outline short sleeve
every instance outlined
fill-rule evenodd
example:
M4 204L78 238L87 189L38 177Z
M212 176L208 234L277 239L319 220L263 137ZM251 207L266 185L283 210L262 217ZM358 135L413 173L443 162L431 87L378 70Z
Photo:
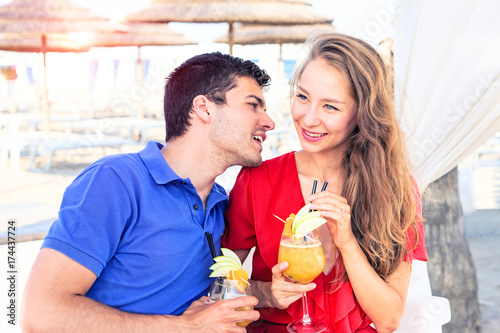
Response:
M423 223L421 198L419 190L416 183L412 177L412 189L416 204L416 219L415 228L418 235L418 239L415 248L413 248L414 244L415 236L415 231L413 228L409 228L407 234L407 248L412 260L428 261L428 257L425 245L425 236Z
M52 225L42 247L51 248L64 254L92 271L98 276L115 253L126 226L130 221L133 209L131 203L130 194L123 182L110 166L104 165L93 165L80 174L66 190L64 194L58 219Z
M252 173L250 168L242 168L237 177L234 186L229 195L228 207L225 214L226 224L226 229L222 241L222 246L231 249L250 249L257 245L256 238L253 211L253 200Z

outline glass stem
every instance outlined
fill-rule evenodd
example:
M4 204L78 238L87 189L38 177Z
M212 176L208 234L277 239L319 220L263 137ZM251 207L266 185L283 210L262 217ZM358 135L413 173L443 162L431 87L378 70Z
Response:
M305 292L303 294L302 292L302 297L303 303L302 301L303 307L303 317L302 321L307 324L311 322L308 309L307 296Z

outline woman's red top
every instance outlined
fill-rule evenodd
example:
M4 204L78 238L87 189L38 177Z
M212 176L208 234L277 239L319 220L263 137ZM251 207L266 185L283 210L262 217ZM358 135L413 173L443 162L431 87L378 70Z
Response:
M229 197L229 204L226 215L229 225L223 238L223 246L232 249L249 249L256 246L252 264L252 280L272 281L272 267L277 264L279 245L284 223L272 215L286 219L290 213L295 213L305 205L301 191L296 165L294 151L264 162L258 168L242 168ZM310 315L315 318L321 318L328 323L330 332L376 332L370 325L372 321L363 311L357 302L350 283L342 283L338 290L331 282L337 269L343 267L334 267L328 275L322 273L313 281L317 286L314 290L307 293ZM262 319L247 329L253 332L286 332L285 326L276 326L271 323L286 324L302 317L302 305L300 300L290 305L286 310L271 308L259 309ZM425 247L423 226L420 222L417 227L419 238L418 244L412 252L412 259L426 261L428 256ZM421 215L420 194L415 190L417 202L417 214ZM408 233L408 247L411 248L412 235ZM341 261L337 264L342 265Z

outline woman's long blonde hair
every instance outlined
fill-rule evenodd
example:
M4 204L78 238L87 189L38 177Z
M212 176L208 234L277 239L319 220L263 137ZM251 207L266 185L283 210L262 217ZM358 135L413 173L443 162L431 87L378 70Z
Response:
M406 244L407 229L412 229L414 247L418 240L415 224L419 218L416 214L415 188L410 175L410 167L406 154L405 138L399 126L395 113L392 69L387 67L383 59L375 49L365 42L350 36L334 33L314 35L306 42L310 47L309 54L295 72L291 82L291 96L293 96L305 67L312 59L322 59L342 73L350 84L353 96L357 104L357 127L351 134L348 140L346 153L343 161L344 183L341 196L345 196L351 208L351 225L353 232L372 267L384 279L392 273L409 253ZM346 273L340 272L346 280Z

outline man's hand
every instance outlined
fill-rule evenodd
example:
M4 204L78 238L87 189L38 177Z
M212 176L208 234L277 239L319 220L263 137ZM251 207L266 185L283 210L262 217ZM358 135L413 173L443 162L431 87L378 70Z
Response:
M67 333L89 332L102 333L181 332L245 332L245 328L237 327L236 322L247 320L257 320L259 316L259 311L235 311L236 308L256 305L258 301L256 297L246 296L231 300L227 300L209 303L207 297L203 297L192 303L181 316L165 315L148 315L124 312L97 302L84 296L96 279L96 275L86 268L63 254L51 249L44 248L40 252L32 268L24 293L21 323L23 332L55 332Z
M183 314L179 316L179 323L178 328L185 332L189 331L206 333L213 332L246 332L245 328L236 325L237 322L246 321L254 321L258 320L260 315L258 311L253 310L239 311L234 310L244 307L256 306L258 302L257 298L250 296L244 296L229 300L223 300L215 302L209 302L208 297L204 296L190 305Z

